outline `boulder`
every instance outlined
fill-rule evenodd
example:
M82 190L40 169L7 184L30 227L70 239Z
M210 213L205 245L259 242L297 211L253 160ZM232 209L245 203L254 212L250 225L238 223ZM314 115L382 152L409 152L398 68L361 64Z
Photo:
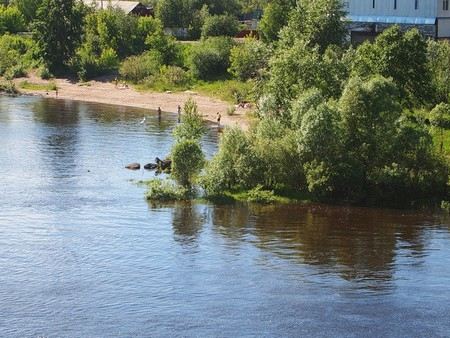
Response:
M151 163L144 165L144 169L149 170L154 170L158 168L158 165L154 163Z
M130 164L125 167L126 169L135 170L139 170L140 168L140 164L138 163L132 163Z

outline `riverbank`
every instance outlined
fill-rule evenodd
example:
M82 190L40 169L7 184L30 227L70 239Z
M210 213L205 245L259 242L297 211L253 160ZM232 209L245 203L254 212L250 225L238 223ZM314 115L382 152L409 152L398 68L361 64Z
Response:
M139 91L127 85L120 85L116 86L110 78L100 78L84 83L74 82L68 79L61 78L49 80L45 80L33 75L29 75L28 77L15 79L14 82L18 90L23 94L39 96L98 103L117 105L155 110L159 107L165 112L177 112L178 105L182 105L190 98L194 99L204 120L212 122L217 122L217 113L221 113L221 125L226 126L238 126L244 129L248 128L249 123L247 115L251 110L247 108L236 108L233 114L229 115L227 112L233 106L226 102L190 91L180 92L168 92L164 93ZM56 91L46 90L52 85L56 85L58 89L58 94ZM25 81L34 86L20 86Z

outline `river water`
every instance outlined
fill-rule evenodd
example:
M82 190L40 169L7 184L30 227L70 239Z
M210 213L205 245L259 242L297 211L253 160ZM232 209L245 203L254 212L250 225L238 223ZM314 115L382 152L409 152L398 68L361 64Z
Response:
M131 162L146 163L168 154L172 142L171 131L176 124L176 114L164 114L160 121L155 113L134 109L30 97L0 98L0 337L259 337L450 337L450 219L439 213L308 205L258 206L181 203L169 205L149 204L144 199L145 189L132 181L154 177L152 172L124 170L124 166ZM205 151L210 157L217 148L217 133L212 129L203 141ZM146 124L139 123L147 115Z

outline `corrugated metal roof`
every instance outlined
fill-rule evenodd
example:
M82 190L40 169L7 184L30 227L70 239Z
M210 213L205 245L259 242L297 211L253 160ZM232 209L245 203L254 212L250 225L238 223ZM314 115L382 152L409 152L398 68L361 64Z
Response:
M433 25L437 22L435 17L412 17L390 16L360 16L350 15L346 17L351 21L354 22L383 23L390 24L401 24L422 25Z
M140 2L134 1L111 0L82 0L86 5L90 6L94 6L99 9L102 8L102 1L103 3L103 8L107 8L110 6L121 9L122 10L126 13L128 14L129 13L140 4Z

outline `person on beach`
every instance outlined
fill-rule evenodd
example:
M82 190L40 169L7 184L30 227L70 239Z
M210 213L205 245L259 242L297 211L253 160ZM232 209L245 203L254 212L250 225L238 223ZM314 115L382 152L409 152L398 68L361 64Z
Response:
M58 98L58 87L56 87L55 90L56 98Z
M177 109L178 115L178 123L182 122L181 121L181 107L179 104Z
M157 111L158 113L158 117L161 117L162 112L161 107L158 107Z
M118 86L118 79L116 76L114 80L115 88L119 87Z
M219 111L217 114L218 117L217 118L218 127L220 128L221 115Z

